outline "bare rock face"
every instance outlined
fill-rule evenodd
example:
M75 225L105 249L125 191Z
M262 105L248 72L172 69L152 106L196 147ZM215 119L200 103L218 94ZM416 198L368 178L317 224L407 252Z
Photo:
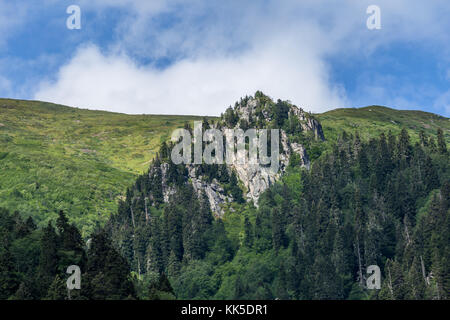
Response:
M298 143L292 142L290 145L293 152L299 155L300 155L302 164L302 166L306 167L308 170L310 167L310 161L305 149L302 145Z
M291 111L301 122L301 125L304 131L310 131L314 132L315 138L324 141L325 139L323 132L322 126L321 126L320 122L313 118L307 116L308 114L303 110L295 106L292 106Z
M164 202L169 202L170 197L174 194L175 194L176 191L174 187L169 185L168 182L168 177L167 179L168 174L169 164L167 163L163 163L160 165L161 175L162 187Z
M289 144L287 136L285 132L281 130L281 143L283 152L280 152L279 159L279 169L275 173L270 166L265 166L256 164L249 164L248 162L243 164L235 160L231 166L231 168L237 172L238 177L243 183L247 191L246 197L248 201L253 201L256 206L258 205L258 200L261 194L278 180L285 172L289 162L292 152L299 154L301 161L301 166L304 167L309 168L309 160L305 150L302 145L296 144L293 146Z
M289 163L290 158L293 153L300 155L301 166L309 169L310 161L305 149L302 145L298 143L290 142L284 130L280 130L280 139L282 150L279 156L279 170L275 173L270 167L245 163L243 164L238 161L234 161L230 168L236 172L246 189L246 196L248 201L253 201L256 206L259 198L262 193L279 179L284 174ZM235 112L240 119L233 129L240 128L240 122L243 118L252 128L251 122L262 123L269 124L273 119L270 108L272 102L265 99L250 98L242 100L235 107ZM324 140L323 130L319 122L304 111L296 106L290 105L289 112L291 117L297 117L303 131L313 131L316 139Z
M225 191L216 179L209 183L205 182L202 176L196 174L194 165L189 165L188 167L189 177L191 182L194 189L200 197L200 193L204 192L210 204L211 210L216 216L223 216L224 212L222 205L225 203L231 202L233 201L232 197L226 196Z
M307 119L304 125L302 125L304 130L308 131L309 130L315 133L315 138L324 141L325 139L322 127L320 123L315 119L310 118L308 119Z

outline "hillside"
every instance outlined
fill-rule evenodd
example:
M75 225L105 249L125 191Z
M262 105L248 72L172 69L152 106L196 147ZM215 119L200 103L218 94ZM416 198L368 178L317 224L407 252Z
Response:
M117 197L124 195L125 187L133 182L139 174L148 169L149 163L159 148L161 141L166 140L173 130L197 118L189 116L130 115L107 112L85 110L41 102L0 99L0 207L19 211L26 216L30 215L40 224L46 224L49 219L55 219L58 210L62 209L67 212L71 220L81 227L85 235L92 231L97 222L104 223L110 214L117 211Z
M131 115L81 109L35 101L0 99L0 207L18 211L26 216L31 215L41 226L55 218L58 210L66 210L70 219L82 229L84 235L89 234L97 223L103 224L111 213L117 212L117 199L124 195L125 189L134 182L137 176L147 170L162 141L167 140L171 132L186 122L202 118L189 116ZM343 130L349 133L359 132L363 138L376 137L383 131L391 130L397 135L404 126L408 129L413 141L417 140L421 128L429 135L434 135L439 126L443 129L447 141L450 141L450 119L433 114L417 111L401 111L377 106L358 109L339 109L315 115L322 125L326 141L306 146L310 159L315 160L321 153L329 148Z
M106 225L116 247L142 281L138 285L139 296L150 299L164 298L166 294L157 288L151 292L144 290L159 277L166 274L173 287L172 296L182 299L282 299L395 299L447 299L450 291L448 236L450 228L449 199L450 185L449 154L443 131L448 129L446 119L423 113L420 118L415 112L403 112L377 107L339 111L331 115L311 115L287 101L273 100L258 91L255 96L246 97L227 109L220 119L208 123L211 128L280 128L280 176L265 175L265 167L249 168L232 162L225 165L209 164L175 164L170 159L172 143L166 145L151 166L150 174L141 175L127 191L127 196L119 205L118 213ZM377 265L380 271L379 290L372 290L367 283L367 267ZM321 117L327 118L322 124L316 119Z
M171 131L178 127L190 128L195 117L131 115L83 110L39 102L0 100L0 204L16 214L0 209L0 235L6 241L0 254L6 281L0 299L66 299L64 284L66 265L80 265L85 284L75 298L86 299L303 299L447 299L450 291L448 237L450 225L449 205L450 181L448 142L449 138L448 119L431 114L374 107L335 110L319 115L308 114L288 101L274 100L257 91L256 96L243 98L218 118L209 118L204 128L279 128L281 147L280 176L268 176L263 167L246 176L247 168L234 162L226 165L176 164L170 161L171 148L176 144L166 142ZM366 285L366 267L378 265L381 273L380 290L369 290ZM41 227L37 228L32 219L23 217L32 216ZM96 224L106 227L95 229Z
M430 113L421 111L412 111L398 110L380 106L369 106L362 108L353 108L337 109L316 115L323 125L325 136L329 139L335 140L337 135L344 130L350 133L358 131L363 139L373 138L377 136L382 132L386 132L390 130L397 135L404 127L408 130L413 140L418 140L419 133L422 129L428 135L435 134L438 128L443 129L447 141L450 141L450 119L445 117Z

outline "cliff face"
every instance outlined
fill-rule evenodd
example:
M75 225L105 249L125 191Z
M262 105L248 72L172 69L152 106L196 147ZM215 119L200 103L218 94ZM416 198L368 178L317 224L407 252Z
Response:
M248 163L243 164L235 161L230 165L231 169L236 171L239 178L242 182L246 189L246 197L248 201L252 201L257 205L259 197L265 190L279 179L284 173L293 154L297 154L300 158L300 165L309 169L310 161L308 155L303 145L290 141L288 135L284 129L280 129L280 144L279 169L276 173L268 167L260 165L252 165ZM236 104L234 110L235 117L239 119L233 129L243 128L276 128L275 117L276 109L280 108L281 102L280 101L276 104L266 96L260 95L254 98L252 97L242 100ZM300 125L296 130L302 130L306 132L313 132L315 139L325 140L321 124L303 110L289 103L285 102L283 106L287 115L289 121L296 119ZM222 116L219 126L229 127L230 123L227 120L226 116Z
M298 159L297 165L309 169L310 161L305 146L298 142L294 141L293 137L300 134L312 136L312 139L325 140L321 124L309 114L288 102L279 101L276 103L266 96L257 93L255 97L246 98L235 104L234 108L228 108L218 121L208 124L209 127L220 129L224 132L228 129L239 129L246 130L251 128L260 129L271 129L280 128L279 135L279 161L278 170L274 170L269 166L249 163L249 161L240 161L236 158L226 166L229 176L234 171L243 188L243 196L246 201L252 201L257 206L260 195L270 186L280 179L285 172L293 155ZM237 200L223 186L218 177L206 177L200 165L185 165L186 182L192 184L194 190L207 196L213 213L217 216L222 216L224 212L223 205ZM168 202L171 194L175 193L175 189L169 185L170 178L168 175L170 163L161 163L158 171L161 176L162 190L164 202ZM151 180L155 171L150 170L149 174Z
M302 129L305 131L309 131L313 132L316 139L325 140L324 134L320 122L306 113L305 111L295 106L292 106L292 111L293 115L297 117L301 122Z

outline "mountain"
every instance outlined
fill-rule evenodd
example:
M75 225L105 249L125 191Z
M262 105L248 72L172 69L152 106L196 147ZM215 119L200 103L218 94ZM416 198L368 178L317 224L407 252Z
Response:
M225 141L233 141L233 149L237 147L238 140L234 141L237 130L242 130L242 133L250 127L256 130L282 128L278 134L280 150L276 171L269 165L252 164L245 155L235 154L231 163L223 164L187 164L183 167L174 165L170 157L172 147L165 144L160 157L150 169L147 186L156 181L161 181L161 187L154 190L142 190L141 198L148 198L150 205L157 205L160 193L165 203L170 202L170 196L175 193L174 184L182 180L189 181L198 194L205 193L213 213L217 216L224 216L224 207L236 202L250 201L257 206L259 197L264 191L279 180L286 171L292 160L296 161L300 167L309 168L310 162L307 150L311 143L315 144L325 140L321 124L311 115L287 101L275 101L258 91L254 97L245 97L235 104L234 108L228 108L220 118L204 121L201 134L202 138L207 129L216 129L223 133ZM188 128L192 134L194 129ZM224 154L228 151L224 148Z
M320 114L310 114L288 101L276 100L259 92L238 101L218 118L127 115L77 109L39 102L0 100L0 204L12 212L0 208L0 270L1 299L65 299L64 281L66 265L79 265L85 285L72 298L85 299L450 299L449 254L450 214L449 119L428 113L396 110L375 106L358 109L340 109ZM253 167L235 160L226 164L176 164L171 161L172 153L181 140L168 141L174 128L185 128L195 140L195 120L202 120L202 137L209 137L208 129L279 129L279 137L270 138L270 155L277 140L280 147L280 172L270 171L267 165ZM378 290L372 290L367 284L371 268L379 271ZM251 139L243 145L250 149ZM40 227L28 216L34 216Z
M35 101L0 99L0 207L17 210L26 216L32 216L39 225L46 225L48 221L56 218L56 214L61 208L70 214L70 219L82 229L85 236L91 232L96 224L103 224L113 212L117 212L117 199L124 196L124 186L130 186L138 175L146 171L163 142L168 140L173 130L203 117L181 116L131 115L81 109ZM323 133L317 132L314 123L307 124L305 131L311 130L327 141L316 143L312 140L303 141L306 157L303 161L315 160L325 150L345 131L351 133L358 131L363 139L370 139L390 130L398 134L403 127L407 128L413 141L418 141L421 129L427 134L434 134L439 127L443 129L446 140L450 142L450 119L422 111L402 111L376 106L357 109L339 109L311 116L303 111L297 116L315 118L321 125ZM237 116L247 121L251 111L255 113L258 99L269 99L259 92L247 106L240 101L235 104L235 115L225 112L221 119L222 123ZM266 176L256 189L261 190L274 181L272 177ZM245 170L236 168L241 181L251 181L245 178ZM267 118L269 110L265 108L261 121L272 120ZM225 198L216 192L216 203L222 202ZM232 127L239 127L237 121ZM252 198L257 199L259 191Z
M217 127L222 130L225 128L235 130L241 129L245 130L249 128L264 129L280 128L279 138L280 146L279 164L280 170L272 170L266 166L258 165L252 165L247 162L235 158L230 168L236 171L239 179L243 182L246 191L246 198L253 201L257 204L259 197L266 189L272 185L284 174L292 159L297 158L296 160L301 167L309 168L310 164L307 148L311 142L319 142L325 140L321 124L310 114L287 101L283 101L279 100L275 102L270 98L261 92L257 92L254 97L247 97L236 104L234 109L229 108L221 117Z
M119 203L118 214L111 217L107 227L117 247L130 264L132 269L145 282L167 273L177 298L185 299L448 299L450 265L447 235L450 227L449 197L450 187L449 153L446 145L448 140L448 119L434 115L400 111L379 107L334 111L320 115L311 115L287 101L274 101L258 91L254 97L244 97L218 118L204 121L202 136L207 136L207 129L280 128L280 174L270 175L264 166L254 168L234 162L226 164L174 164L170 158L177 141L164 144L147 173L141 175L127 191L127 197ZM380 269L380 290L372 292L366 284L369 265ZM196 130L186 126L191 133Z

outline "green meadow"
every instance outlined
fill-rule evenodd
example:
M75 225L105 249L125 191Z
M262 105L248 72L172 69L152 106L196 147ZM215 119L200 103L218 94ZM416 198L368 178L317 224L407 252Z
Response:
M82 229L83 234L89 234L97 224L103 224L111 214L117 212L117 199L124 195L127 186L132 184L138 175L147 170L162 141L169 139L173 130L201 117L153 115L130 115L108 112L87 110L40 102L0 99L0 207L16 210L27 216L31 215L39 224L43 225L56 218L58 210L64 210L75 224Z
M399 134L403 127L407 129L413 141L419 141L419 133L422 129L428 136L434 135L435 137L438 128L442 128L447 141L450 141L450 119L445 117L434 114L421 111L409 111L392 109L380 106L371 106L362 108L351 108L337 109L316 115L323 127L325 136L329 140L335 140L340 133L344 130L348 133L359 132L362 139L366 140L374 137L378 137L380 133L391 131L395 134Z

